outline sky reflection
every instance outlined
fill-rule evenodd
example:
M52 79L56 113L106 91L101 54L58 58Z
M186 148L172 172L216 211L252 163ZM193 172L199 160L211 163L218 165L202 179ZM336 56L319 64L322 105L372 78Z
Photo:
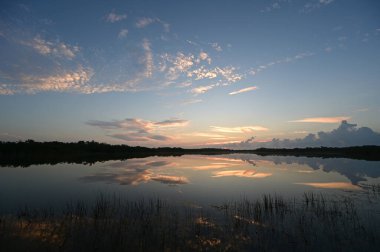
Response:
M25 169L6 167L0 168L0 202L6 202L2 207L15 207L30 204L38 207L47 203L62 202L76 199L81 200L92 199L97 192L122 194L131 199L136 199L158 197L186 205L193 204L201 206L215 204L244 197L254 199L264 194L277 194L287 197L293 197L302 196L305 192L316 191L335 195L339 194L364 193L367 185L380 184L380 162L344 159L333 159L290 157L263 157L250 154L233 154L217 156L206 156L188 155L177 157L152 157L119 161L98 162L91 166L74 164L42 165L33 165Z

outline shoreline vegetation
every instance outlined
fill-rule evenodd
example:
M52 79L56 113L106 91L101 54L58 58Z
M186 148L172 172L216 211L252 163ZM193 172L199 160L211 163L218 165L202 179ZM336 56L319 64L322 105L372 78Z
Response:
M172 205L168 202L157 199L132 201L115 195L98 195L97 199L91 203L81 201L68 203L60 209L48 208L33 209L26 207L11 215L0 215L0 251L7 251L375 251L380 246L379 217L376 213L378 194L368 191L369 209L361 209L362 205L351 198L346 197L338 198L309 192L298 198L286 199L278 195L265 194L255 200L242 199L202 208L198 207Z
M31 140L16 142L0 142L0 166L16 166L27 167L31 165L40 164L74 163L83 164L91 164L100 161L105 161L119 159L142 158L152 156L171 156L194 155L217 155L239 153L249 153L264 156L286 156L332 158L346 158L373 161L380 161L380 146L358 146L338 148L328 147L305 148L283 149L274 149L262 148L250 150L237 150L217 148L210 148L188 149L176 147L166 147L152 148L136 146L120 145L113 145L91 141L83 141L68 143L54 141L52 142L38 142Z

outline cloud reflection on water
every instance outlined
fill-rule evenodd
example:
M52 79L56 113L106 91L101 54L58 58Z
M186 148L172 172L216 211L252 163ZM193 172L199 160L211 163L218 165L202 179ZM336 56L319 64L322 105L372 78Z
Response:
M272 173L261 173L251 169L252 170L231 170L214 172L212 177L216 178L221 177L228 177L233 176L237 177L254 178L263 178L267 177L272 176Z

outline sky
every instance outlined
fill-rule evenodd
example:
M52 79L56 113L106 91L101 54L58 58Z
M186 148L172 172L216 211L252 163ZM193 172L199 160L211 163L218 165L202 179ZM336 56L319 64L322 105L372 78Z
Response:
M273 139L305 139L310 133L329 132L340 128L343 120L380 132L380 2L365 0L282 0L269 1L221 0L104 1L67 0L63 1L34 1L2 0L0 7L0 141L11 141L33 139L39 141L66 141L93 140L107 143L149 146L175 146L192 147L233 145L247 141L261 143L269 142Z

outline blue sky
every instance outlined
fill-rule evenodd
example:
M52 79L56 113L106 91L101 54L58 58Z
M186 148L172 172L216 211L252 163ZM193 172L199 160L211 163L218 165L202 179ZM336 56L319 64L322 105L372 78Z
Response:
M242 141L253 136L259 141L268 141L273 138L301 138L312 132L333 130L343 119L380 131L380 70L380 3L376 1L342 0L314 0L240 1L225 0L221 1L2 1L0 5L0 140L26 139L70 141L87 140L150 146L209 146Z

